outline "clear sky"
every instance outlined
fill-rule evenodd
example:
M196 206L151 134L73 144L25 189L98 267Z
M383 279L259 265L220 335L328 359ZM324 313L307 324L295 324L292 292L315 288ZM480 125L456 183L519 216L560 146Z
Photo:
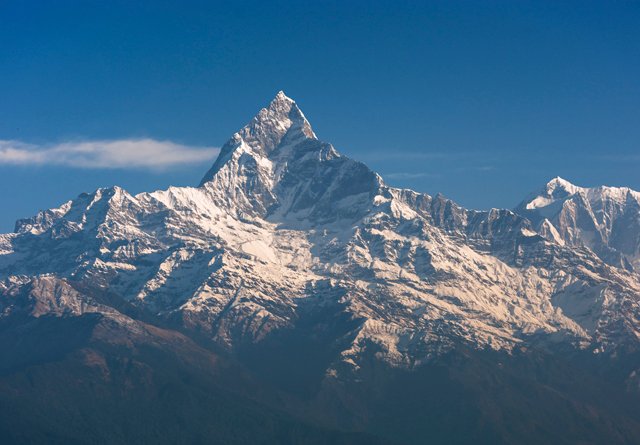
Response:
M513 207L527 194L558 175L580 185L625 185L640 190L640 2L624 1L400 1L238 1L220 2L160 1L57 1L0 0L0 231L11 231L14 220L60 204L84 191L116 184L134 193L177 185L196 185L213 160L215 151L281 89L298 102L320 138L334 144L340 152L367 163L392 184L434 194L440 192L471 208Z

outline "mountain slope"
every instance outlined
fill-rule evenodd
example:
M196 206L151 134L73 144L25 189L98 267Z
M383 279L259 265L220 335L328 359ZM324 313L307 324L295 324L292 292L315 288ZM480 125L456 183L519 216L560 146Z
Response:
M282 444L387 443L365 434L347 434L310 424L293 415L264 403L280 396L255 380L234 362L199 345L181 333L132 318L98 301L100 296L88 295L65 280L41 276L28 283L14 285L10 293L15 300L12 316L0 320L0 345L3 351L0 373L0 441L4 444L41 443L173 443L240 444L267 443Z
M72 319L98 313L121 317L125 331L139 332L138 322L160 326L212 347L294 399L306 417L334 429L375 431L377 416L391 416L390 428L375 432L394 439L403 435L392 427L405 410L385 411L384 400L408 389L395 381L395 375L434 375L450 388L468 385L449 408L457 409L472 400L485 427L487 440L497 444L536 426L524 422L510 433L497 417L485 416L480 406L487 394L472 388L494 373L485 357L500 357L506 367L499 381L515 393L491 408L505 415L526 398L513 377L521 356L526 380L533 377L538 408L544 409L545 401L573 426L589 421L595 411L608 420L596 428L600 438L618 430L617 443L640 436L636 418L610 413L601 386L588 390L564 384L569 369L580 370L576 361L549 367L547 384L534 381L540 362L554 362L558 354L588 362L585 379L595 381L619 357L627 357L611 378L613 399L626 402L625 386L634 386L640 326L640 279L636 273L604 262L590 247L549 236L538 223L509 210L469 211L444 198L391 187L365 165L340 155L334 147L318 139L295 102L281 92L252 121L229 140L198 187L172 187L167 190L132 195L117 187L82 195L60 207L17 222L15 233L0 236L1 320L12 325L43 316ZM82 298L74 299L54 285L43 286L52 279L82 290ZM442 363L461 354L466 365L443 376ZM533 419L547 431L545 439L561 437L544 416ZM423 420L435 413L432 405L415 414ZM417 386L416 395L424 396L431 386ZM574 404L577 409L564 411L562 399ZM376 399L376 410L362 408ZM456 434L453 426L440 437ZM555 397L541 396L550 387ZM580 400L585 391L593 398Z

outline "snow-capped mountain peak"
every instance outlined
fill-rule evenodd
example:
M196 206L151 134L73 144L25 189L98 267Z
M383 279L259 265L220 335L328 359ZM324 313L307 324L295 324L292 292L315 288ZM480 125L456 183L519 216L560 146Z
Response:
M203 178L200 185L210 181L223 165L233 158L234 152L246 152L255 159L270 158L274 151L285 143L298 142L308 139L318 140L308 121L294 100L286 96L284 92L280 90L266 108L262 108L253 119L224 144L218 157L213 166Z
M322 212L326 214L334 211L338 201L348 195L362 193L372 193L379 184L379 178L363 164L341 156L331 144L318 140L305 116L293 100L280 91L266 108L261 109L257 115L225 144L213 166L201 181L200 187L209 191L216 204L232 213L265 217L268 213L313 212L313 208L323 208Z
M279 91L267 108L261 109L257 115L239 133L242 138L247 144L255 149L261 150L267 155L280 144L285 136L294 137L303 137L317 139L309 123L300 109L294 100L285 95L284 91Z
M526 210L532 210L546 207L560 199L562 199L580 192L583 189L558 176L549 181L541 190L532 194L523 204Z

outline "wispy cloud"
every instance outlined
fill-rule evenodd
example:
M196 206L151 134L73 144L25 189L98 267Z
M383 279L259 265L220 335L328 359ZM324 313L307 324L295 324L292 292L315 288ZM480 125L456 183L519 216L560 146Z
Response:
M359 154L357 158L369 161L376 161L399 160L405 161L416 160L454 160L462 158L469 155L469 153L459 152L426 152L414 151L392 150L387 151L375 151Z
M134 139L79 141L69 142L47 145L38 145L12 140L0 140L0 164L21 165L52 165L82 168L109 169L165 169L176 166L201 162L213 159L220 149L213 147L190 146L162 140L146 139Z
M474 166L462 167L458 169L461 172L469 171L484 172L488 172L496 170L496 167L491 165L477 165L479 166Z
M604 161L617 162L640 162L640 155L636 154L606 154L604 155L600 155L592 156L593 158Z
M407 180L425 178L433 178L438 177L441 175L422 172L415 173L407 172L398 172L394 173L382 174L383 178L390 179Z

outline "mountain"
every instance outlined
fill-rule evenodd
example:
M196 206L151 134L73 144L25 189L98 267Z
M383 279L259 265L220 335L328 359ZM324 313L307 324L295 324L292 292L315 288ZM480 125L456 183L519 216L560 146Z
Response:
M531 220L539 233L549 239L561 244L577 247L587 247L594 251L603 261L615 266L637 271L640 267L640 193L625 187L609 187L605 186L590 188L578 187L561 178L557 177L550 181L541 191L534 193L519 205L515 211Z
M57 208L17 222L15 232L0 236L0 331L8 346L27 338L0 378L2 402L58 412L81 406L99 392L115 406L123 406L123 387L148 388L136 406L151 426L136 438L171 442L175 430L161 420L186 406L198 416L178 420L194 442L221 428L224 444L264 440L268 443L381 442L408 443L634 443L640 441L639 395L640 277L624 262L613 262L593 245L564 236L577 230L553 221L540 223L529 210L546 208L570 195L551 191L527 209L478 211L465 210L449 199L391 187L365 165L341 155L332 145L319 140L296 103L282 92L227 142L198 187L172 187L166 190L132 195L117 187L83 194ZM87 442L98 421L88 414L81 434L38 419L28 429ZM181 408L160 408L153 403L166 386L176 393ZM64 404L64 387L80 380L91 384L91 390L74 387L77 397ZM35 387L55 388L48 397L27 389ZM234 426L225 419L256 412ZM227 413L221 417L202 415L209 410ZM617 245L629 249L622 234ZM86 409L99 419L98 407ZM122 426L121 415L110 421Z

